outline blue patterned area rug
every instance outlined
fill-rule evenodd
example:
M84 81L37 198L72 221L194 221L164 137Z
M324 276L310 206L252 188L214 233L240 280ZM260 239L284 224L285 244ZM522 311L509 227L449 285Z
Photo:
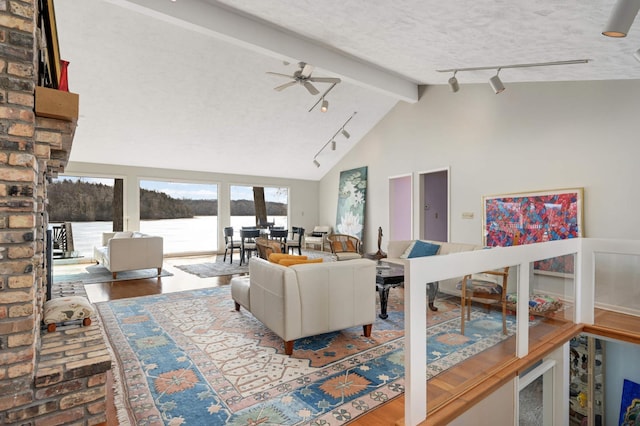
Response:
M121 424L212 425L342 425L402 394L404 369L402 288L391 290L387 320L377 319L370 338L363 337L361 327L297 340L291 357L284 354L282 341L245 310L235 312L229 286L120 300L96 304L115 356L116 403ZM438 299L439 312L428 312L428 378L493 345L505 338L501 332L501 316L497 313L473 312L466 337L459 334L460 316L459 305L450 300Z

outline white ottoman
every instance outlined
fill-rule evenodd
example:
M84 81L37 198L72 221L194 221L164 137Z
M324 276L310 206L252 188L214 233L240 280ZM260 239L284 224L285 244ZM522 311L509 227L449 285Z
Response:
M240 306L242 306L249 311L251 311L250 306L250 300L249 296L250 288L250 279L248 275L246 276L235 277L231 279L231 292L232 298L235 303L235 307L236 311L240 311Z

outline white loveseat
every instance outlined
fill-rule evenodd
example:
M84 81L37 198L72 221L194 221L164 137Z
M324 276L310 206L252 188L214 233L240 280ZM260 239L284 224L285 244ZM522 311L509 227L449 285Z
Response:
M439 282L438 286L429 292L429 306L432 310L436 310L433 304L436 296L436 291L438 291L456 296L460 296L461 292L458 286L463 277L457 277L451 279L443 280ZM422 241L440 246L436 254L441 255L476 250L480 250L485 247L479 245L464 243L442 242L437 241L421 240ZM401 241L390 241L387 250L388 252L386 261L397 263L402 263L406 256L402 257L403 255L415 240L403 240Z
M259 258L252 258L249 264L250 273L248 277L237 277L231 280L231 293L236 305L236 310L243 306L275 333L284 340L285 354L292 355L294 340L306 337L362 325L365 336L370 336L372 325L376 317L376 309L375 262L365 259L359 259L348 262L331 262L300 264L287 267Z
M143 269L157 268L158 275L161 274L163 262L163 238L158 236L152 236L136 232L107 232L102 234L102 246L98 247L94 247L94 260L108 269L112 274L114 279L117 278L117 273L124 271Z

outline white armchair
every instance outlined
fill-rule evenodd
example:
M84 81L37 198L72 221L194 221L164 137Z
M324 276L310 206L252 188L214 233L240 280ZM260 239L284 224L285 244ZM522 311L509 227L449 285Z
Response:
M305 236L305 248L320 246L320 250L324 252L325 246L328 242L326 237L332 232L332 228L329 226L315 226L313 230L309 235Z

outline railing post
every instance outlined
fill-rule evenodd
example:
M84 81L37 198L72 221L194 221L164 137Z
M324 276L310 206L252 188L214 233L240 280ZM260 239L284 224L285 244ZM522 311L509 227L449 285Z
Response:
M516 319L516 356L521 358L527 355L528 351L528 332L529 308L528 304L529 300L530 277L531 269L531 264L528 262L519 264L518 272L517 295L517 306L516 310L517 314Z
M426 387L427 383L426 356L426 327L426 284L419 279L419 268L412 268L410 261L405 264L405 385L405 426L415 426L426 419Z

